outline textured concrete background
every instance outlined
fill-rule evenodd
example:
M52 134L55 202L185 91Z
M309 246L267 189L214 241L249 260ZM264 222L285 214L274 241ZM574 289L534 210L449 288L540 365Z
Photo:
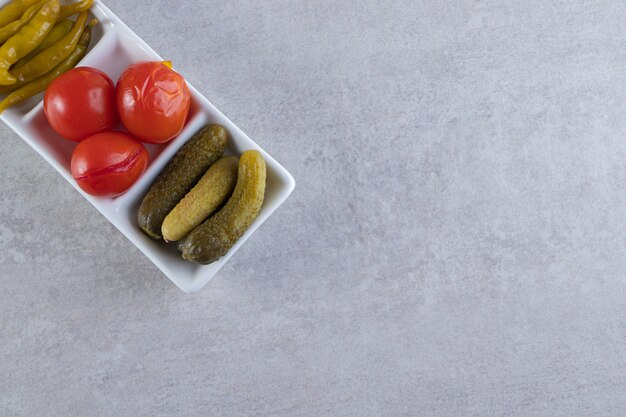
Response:
M510 416L623 416L626 412L626 77L626 7L622 1L465 0L459 1L243 1L136 2L109 0L108 5L246 132L291 171L299 184L291 198L244 246L216 278L198 294L184 295L17 136L2 125L0 147L0 266L0 415L5 416Z

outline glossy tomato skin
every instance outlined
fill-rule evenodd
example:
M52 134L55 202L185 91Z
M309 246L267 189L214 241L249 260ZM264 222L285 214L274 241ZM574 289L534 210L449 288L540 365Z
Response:
M144 145L126 133L118 132L107 132L94 135L82 141L73 152L71 160L71 171L74 178L82 189L91 195L103 197L112 197L122 194L131 187L145 170L149 161L149 154Z
M103 72L94 68L86 67L77 67L56 78L46 90L44 98L44 110L48 121L54 130L66 139L78 142L88 137L101 132L109 131L117 127L119 120L115 98L115 87L111 79Z
M119 78L116 88L116 96L118 109L122 123L127 130L141 141L155 144L164 143L176 137L183 129L190 109L191 95L184 78L162 62L142 62L129 66Z

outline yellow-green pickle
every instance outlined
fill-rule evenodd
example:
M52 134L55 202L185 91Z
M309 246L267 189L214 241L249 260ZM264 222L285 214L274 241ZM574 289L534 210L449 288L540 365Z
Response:
M161 227L166 216L193 187L213 163L223 156L228 138L228 134L222 126L213 124L205 127L195 134L174 156L157 178L144 198L138 212L138 225L147 235L155 239L162 239Z
M239 163L237 184L232 196L221 210L197 227L185 238L178 243L178 248L182 253L183 259L202 264L208 264L217 260L226 254L230 249L241 237L257 217L264 200L266 181L266 164L261 154L255 150L250 150L242 153Z
M212 165L193 188L176 206L166 217L162 226L162 236L167 241L177 241L183 238L219 207L232 193L236 185L239 159L235 156L225 156Z

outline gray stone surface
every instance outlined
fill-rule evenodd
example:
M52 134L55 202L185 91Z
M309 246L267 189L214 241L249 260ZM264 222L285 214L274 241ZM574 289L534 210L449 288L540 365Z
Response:
M622 1L463 0L459 1L243 1L135 2L108 0L108 5L246 132L293 173L298 185L290 199L246 244L213 281L198 294L184 295L35 153L3 124L0 145L0 415L5 416L548 416L623 416L626 412L626 156L625 7Z

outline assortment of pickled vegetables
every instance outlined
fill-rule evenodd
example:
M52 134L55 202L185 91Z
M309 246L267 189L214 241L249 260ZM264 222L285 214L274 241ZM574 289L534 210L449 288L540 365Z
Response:
M51 83L44 96L44 112L51 127L64 138L78 143L71 156L71 172L76 182L86 193L101 197L114 197L128 191L149 165L150 155L143 143L160 144L177 137L184 127L191 107L191 95L183 77L172 69L170 62L140 62L127 67L116 84L103 72L95 68L78 67L64 73ZM245 151L239 156L224 156L230 135L222 125L212 124L201 129L182 146L158 176L143 200L138 212L138 225L143 232L153 239L176 243L183 259L202 264L211 263L225 255L237 242L257 217L264 200L266 179L266 166L262 155L256 150Z
M0 113L8 108L42 92L59 76L74 67L86 54L91 38L91 29L98 21L94 19L88 20L88 11L94 0L86 0L62 6L58 0L12 0L0 10L0 94L6 95L0 103ZM73 15L77 15L75 20L69 20Z
M0 102L0 113L44 91L44 111L50 127L65 139L78 143L72 153L70 166L72 175L80 188L90 195L101 197L115 197L127 191L145 171L150 161L150 155L144 143L159 145L178 137L185 125L191 108L191 94L183 77L173 70L170 62L140 62L129 66L115 83L103 72L95 68L76 66L86 54L91 40L91 29L98 21L88 17L93 0L83 0L64 5L58 0L12 0L0 10L0 94L5 96ZM242 236L259 214L264 200L266 181L266 165L261 153L255 150L248 150L238 155L224 156L230 135L223 126L213 124L204 127L185 143L158 176L143 200L138 212L138 225L145 234L154 239L175 243L183 259L201 264L214 262L226 254Z

